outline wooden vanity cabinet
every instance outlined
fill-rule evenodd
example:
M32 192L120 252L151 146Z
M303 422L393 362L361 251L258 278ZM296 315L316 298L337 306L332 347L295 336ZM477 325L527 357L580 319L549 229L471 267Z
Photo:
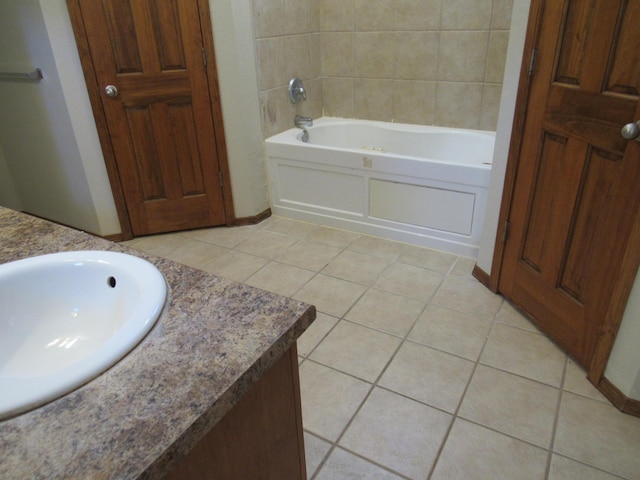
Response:
M295 344L259 379L222 420L176 465L166 478L173 480L299 480L306 480L306 469L304 449L297 351Z

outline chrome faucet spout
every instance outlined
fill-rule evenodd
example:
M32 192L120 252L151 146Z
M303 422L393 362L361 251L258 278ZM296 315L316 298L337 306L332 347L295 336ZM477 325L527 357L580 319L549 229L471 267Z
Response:
M294 125L299 128L308 127L314 126L313 125L313 118L309 116L304 116L296 115L294 118Z

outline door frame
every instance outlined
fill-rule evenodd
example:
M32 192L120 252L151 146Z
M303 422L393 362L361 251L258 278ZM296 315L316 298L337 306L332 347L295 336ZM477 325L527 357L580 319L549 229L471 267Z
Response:
M94 69L85 26L83 21L79 0L66 0L67 5L83 71L100 143L122 233L117 237L119 241L133 239L133 232L113 148L100 93L101 87L98 82ZM217 153L218 157L226 222L228 226L235 225L236 221L232 197L231 182L228 160L217 71L217 65L214 46L209 0L195 0L198 4L204 51L207 59L206 68L213 119Z
M488 288L498 294L506 238L505 229L510 213L519 161L531 82L530 67L534 50L537 43L539 27L542 16L545 0L532 0L530 8L517 93L512 132L508 155L502 196L491 269L487 284ZM625 397L603 376L615 340L640 263L640 210L634 219L631 233L625 252L621 271L611 297L597 338L594 352L587 373L588 379L615 404L619 406L624 403L621 397Z

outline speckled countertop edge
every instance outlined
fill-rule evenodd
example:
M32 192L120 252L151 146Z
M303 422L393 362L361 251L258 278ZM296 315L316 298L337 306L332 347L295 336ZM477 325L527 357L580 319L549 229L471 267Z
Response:
M0 478L62 478L105 479L160 478L222 418L258 378L289 348L315 318L315 310L312 306L225 279L160 258L144 254L94 236L0 207L0 263L61 251L86 250L109 250L126 252L146 259L157 266L167 280L169 297L159 320L146 338L120 362L93 380L71 393L35 410L0 422Z

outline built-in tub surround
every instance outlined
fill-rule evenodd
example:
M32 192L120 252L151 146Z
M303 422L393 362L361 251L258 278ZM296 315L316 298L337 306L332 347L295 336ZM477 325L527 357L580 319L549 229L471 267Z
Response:
M478 131L323 117L303 131L295 128L269 138L266 143L271 185L272 209L275 214L311 222L374 235L476 258L482 228L495 136L494 132Z
M255 381L283 355L313 320L316 311L308 305L237 283L163 259L143 254L93 236L0 207L0 263L60 251L83 250L106 250L121 251L142 257L154 264L164 274L169 290L165 310L148 336L120 362L89 383L67 395L28 413L0 422L0 478L160 478L179 457L194 446L233 406Z

